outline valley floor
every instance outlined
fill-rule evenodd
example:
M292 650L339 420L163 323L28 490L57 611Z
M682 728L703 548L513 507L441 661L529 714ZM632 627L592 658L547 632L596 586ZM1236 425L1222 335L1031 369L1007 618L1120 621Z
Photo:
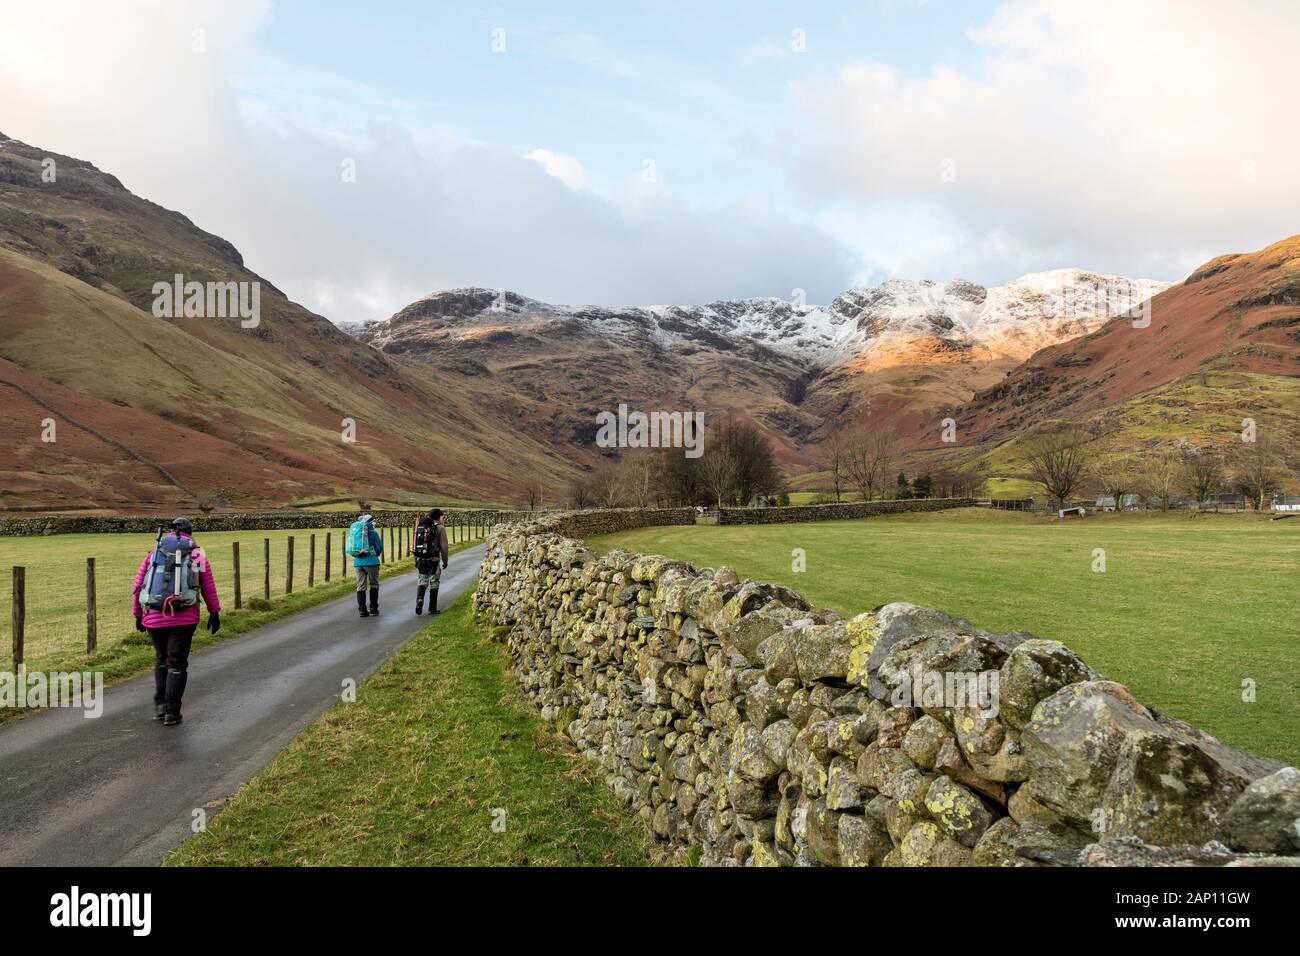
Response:
M703 526L642 529L590 540L592 547L664 554L703 566L733 565L745 577L793 585L813 603L850 614L898 600L935 607L993 630L1024 630L1068 644L1106 677L1125 683L1145 703L1190 722L1234 746L1293 763L1300 762L1300 637L1296 627L1297 571L1300 566L1300 519L1276 521L1250 514L1101 515L1066 524L1017 513L964 509L932 514L897 515L856 521L760 526ZM794 570L794 548L806 552L806 571ZM1103 556L1105 571L1094 570Z

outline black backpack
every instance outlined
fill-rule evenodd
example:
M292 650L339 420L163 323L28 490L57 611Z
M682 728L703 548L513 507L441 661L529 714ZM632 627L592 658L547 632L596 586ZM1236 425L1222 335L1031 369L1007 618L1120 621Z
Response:
M413 555L418 558L429 558L436 548L435 541L435 528L431 525L420 524L416 526L413 543Z

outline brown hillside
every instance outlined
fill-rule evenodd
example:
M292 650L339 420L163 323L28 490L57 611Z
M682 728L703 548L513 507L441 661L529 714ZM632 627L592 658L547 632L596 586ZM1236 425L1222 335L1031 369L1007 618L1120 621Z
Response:
M1146 391L1195 373L1226 372L1300 376L1300 235L1253 253L1221 256L1199 268L1182 283L1151 299L1150 326L1136 328L1134 318L1114 318L1092 333L1038 351L998 383L981 391L953 414L971 441L1003 440L1051 418L1083 418L1129 400ZM926 431L926 442L937 440L938 425Z

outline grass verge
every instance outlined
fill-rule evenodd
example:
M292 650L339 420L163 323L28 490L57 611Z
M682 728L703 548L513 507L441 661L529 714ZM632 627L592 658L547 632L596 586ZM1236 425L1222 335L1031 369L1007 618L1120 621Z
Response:
M561 737L535 713L510 674L503 646L488 641L474 622L468 593L405 645L361 686L356 703L337 703L243 787L203 833L194 836L169 857L167 865L644 865L665 859L641 825L605 788L598 775L565 746Z

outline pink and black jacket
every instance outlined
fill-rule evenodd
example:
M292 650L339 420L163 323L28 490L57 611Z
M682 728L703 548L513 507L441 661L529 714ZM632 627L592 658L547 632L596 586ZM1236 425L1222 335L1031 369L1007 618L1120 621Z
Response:
M143 625L149 629L199 624L200 612L198 603L185 608L157 610L143 608L138 598L154 555L151 550L141 564L136 574L133 591L133 615L138 618L143 616ZM195 546L191 554L199 574L199 588L203 603L210 612L220 612L220 603L211 567L201 549ZM193 540L192 536L179 532L180 536Z

